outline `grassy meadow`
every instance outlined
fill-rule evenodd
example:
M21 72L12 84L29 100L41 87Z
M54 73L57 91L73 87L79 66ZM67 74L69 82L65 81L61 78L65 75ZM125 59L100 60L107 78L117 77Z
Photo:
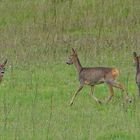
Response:
M133 50L140 54L139 44L140 44L140 0L0 0L0 64L7 58L8 60L4 77L0 87L0 140L140 140L140 100L138 97L137 87L135 83L135 67L133 66L132 55ZM117 67L120 71L120 76L117 80L123 83L129 92L129 94L133 101L131 104L126 104L123 99L122 93L118 89L114 89L115 95L110 103L99 105L93 100L89 96L90 87L86 86L77 97L72 107L68 105L79 84L76 71L74 66L69 66L65 63L71 52L72 47L77 49L80 61L83 66L102 66ZM108 95L108 89L106 85L98 85L95 90L95 95L102 100L106 99Z

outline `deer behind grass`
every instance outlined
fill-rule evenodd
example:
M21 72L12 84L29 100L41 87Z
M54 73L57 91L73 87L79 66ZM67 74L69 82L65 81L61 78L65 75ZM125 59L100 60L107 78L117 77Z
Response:
M1 63L0 66L0 83L2 81L4 74L5 70L5 66L7 62L7 58L2 65Z
M93 88L94 90L95 85L100 85L98 84L106 83L109 88L110 92L110 94L107 100L108 103L112 98L114 96L114 92L113 87L120 89L125 93L125 98L126 100L131 102L131 100L128 96L128 94L126 90L122 84L116 82L116 78L118 77L119 73L119 72L116 68L104 67L82 67L82 66L79 60L76 50L72 49L72 53L71 55L66 63L70 65L73 64L74 64L78 72L79 79L80 85L78 89L73 96L70 102L70 105L72 105L75 99L75 98L80 91L81 91L85 84L91 86L91 90L89 95L98 103L101 103L101 101L95 97L93 93Z
M135 76L137 87L138 85L139 95L140 98L140 56L137 56L136 52L133 52L133 55L136 67L136 78Z

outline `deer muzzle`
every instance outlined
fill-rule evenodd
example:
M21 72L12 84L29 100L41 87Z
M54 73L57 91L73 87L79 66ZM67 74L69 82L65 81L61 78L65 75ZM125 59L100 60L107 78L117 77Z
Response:
M66 61L66 64L70 65L74 63L70 60L72 59L68 59L68 61Z

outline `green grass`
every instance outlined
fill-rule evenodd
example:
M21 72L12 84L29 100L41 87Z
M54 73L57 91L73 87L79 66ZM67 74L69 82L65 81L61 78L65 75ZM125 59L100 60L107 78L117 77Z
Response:
M21 69L13 69L13 73L9 68L6 73L4 79L3 83L1 85L0 103L1 111L0 123L1 129L1 139L15 139L15 137L19 139L86 139L127 139L139 139L139 123L140 113L139 108L140 104L138 99L130 105L124 105L122 96L119 90L115 90L116 94L111 103L107 104L99 105L94 102L88 95L89 87L85 87L76 100L72 107L68 106L68 104L72 96L78 85L76 78L75 79L76 74L73 67L71 68L60 63L59 65L54 63L52 64L48 64L34 68L32 67L28 69L24 68L20 70ZM95 95L103 100L108 96L108 91L107 87L103 86L97 86L95 93ZM134 84L130 89L135 97L136 88ZM134 83L132 80L129 84Z
M8 61L3 81L0 86L0 139L5 140L76 140L139 140L140 136L140 102L138 98L137 87L135 83L135 69L132 63L132 52L136 51L139 53L139 39L140 27L139 20L140 4L139 0L132 1L130 0L105 1L99 0L79 0L75 1L69 0L33 0L2 0L0 3L0 58L1 64L6 57ZM79 84L76 72L74 66L68 66L65 63L70 54L72 47L76 48L80 59L83 66L104 66L117 67L120 71L120 76L117 80L125 84L133 101L133 104L125 104L123 99L122 94L119 90L115 89L115 95L110 103L99 105L93 100L89 96L90 87L86 86L77 97L72 108L68 105ZM102 100L106 99L108 95L108 89L106 85L98 85L95 90L95 95Z

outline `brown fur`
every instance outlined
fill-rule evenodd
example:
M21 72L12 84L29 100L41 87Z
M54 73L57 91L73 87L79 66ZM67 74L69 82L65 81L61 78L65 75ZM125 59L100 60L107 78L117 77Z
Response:
M5 67L5 66L7 62L7 58L2 65L1 63L0 66L0 81L1 83L4 75Z
M133 58L135 62L136 70L136 76L135 77L136 83L138 87L139 96L140 98L140 56L137 55L136 52L133 52Z
M119 70L115 68L113 69L112 70L112 75L115 80L119 75Z
M111 100L114 95L113 87L119 88L120 89L125 92L125 96L127 100L132 101L130 100L129 99L128 94L126 90L122 84L116 82L116 78L119 76L119 72L118 69L109 67L82 67L82 66L79 60L77 53L74 49L72 49L72 53L70 57L66 63L70 65L70 64L74 64L78 72L79 79L80 85L78 89L75 94L74 94L70 103L70 105L72 105L75 99L75 98L80 91L84 86L85 85L89 85L91 86L91 90L90 94L93 99L94 99L99 103L101 103L101 101L96 98L93 94L93 90L95 86L96 85L100 84L105 83L108 85L110 92L110 94L107 101L108 103Z

